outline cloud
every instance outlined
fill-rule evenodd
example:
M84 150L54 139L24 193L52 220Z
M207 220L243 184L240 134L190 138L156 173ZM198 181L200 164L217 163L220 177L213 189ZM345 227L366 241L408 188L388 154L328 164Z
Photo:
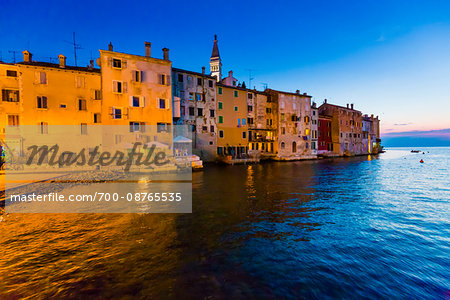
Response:
M413 124L412 122L408 123L397 123L393 125L395 126L405 126Z

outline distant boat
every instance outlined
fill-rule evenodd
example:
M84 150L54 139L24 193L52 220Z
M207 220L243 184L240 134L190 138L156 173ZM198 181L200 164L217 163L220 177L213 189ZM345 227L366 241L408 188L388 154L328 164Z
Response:
M420 163L424 163L424 162L421 158Z
M411 153L420 153L420 150L411 150Z

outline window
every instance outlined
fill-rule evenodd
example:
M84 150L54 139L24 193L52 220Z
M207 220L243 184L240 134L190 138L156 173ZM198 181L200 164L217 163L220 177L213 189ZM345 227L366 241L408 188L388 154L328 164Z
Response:
M252 93L248 93L248 99L253 99L253 94Z
M207 132L207 126L202 126L202 132Z
M163 74L158 74L158 83L161 85L170 85L170 76Z
M248 124L251 125L253 124L253 118L248 118Z
M219 87L218 90L218 94L221 95L223 94L223 90L222 87Z
M101 123L101 114L99 113L94 113L94 123Z
M85 78L81 76L77 76L76 79L76 87L79 88L84 88L85 86Z
M132 73L132 81L137 82L142 82L143 72L138 70L133 70Z
M283 141L281 144L281 149L285 149L285 144Z
M249 105L248 106L248 112L252 112L253 110L253 106ZM250 95L250 94L249 93L249 95Z
M285 127L282 127L281 130L281 134L285 134Z
M223 109L223 103L222 102L218 102L218 109Z
M196 93L196 100L198 101L202 101L202 94Z
M166 103L165 99L159 99L159 108L162 109L166 109Z
M213 82L214 81L210 80L207 82L209 83L209 87L212 88L213 88Z
M19 124L19 115L8 115L8 125L11 126L18 126Z
M101 90L96 90L98 89L94 90L94 100L100 100L101 98Z
M316 111L314 109L313 113L314 117L316 115Z
M282 100L282 102L280 102L280 108L283 109L285 108L285 104Z
M19 91L17 90L11 90L3 89L2 92L2 101L11 102L19 102Z
M42 109L47 109L47 97L43 96L38 96L37 99L37 108Z
M48 123L46 122L41 122L39 123L40 127L40 133L43 134L48 134Z
M269 114L272 112L271 108L266 108L266 113Z
M17 71L13 70L7 70L6 72L6 76L9 77L17 77Z
M305 123L309 123L310 119L309 116L306 116L304 117Z
M219 120L218 120L221 125L223 122L223 116L219 116Z
M47 77L45 72L39 72L39 80L40 84L47 84Z
M305 148L308 149L309 147L309 145L307 141L305 144Z
M190 92L189 95L189 100L192 101L194 100L194 93Z
M242 138L245 139L246 139L246 131L242 132Z
M202 78L197 78L197 85L201 86L202 84Z
M131 106L134 107L140 107L140 97L136 96L132 96Z
M238 106L235 106L234 109L234 111L238 111Z
M213 125L211 125L210 128L210 132L212 132L212 134L215 130Z
M178 82L183 82L184 81L184 77L183 74L178 74Z
M241 119L239 117L238 121L238 125L236 126L240 127L241 125Z
M112 67L115 68L121 69L122 67L122 61L119 59L113 58L112 61Z
M87 135L87 124L85 123L81 123L81 135Z
M168 127L166 123L157 123L157 132L159 132L168 131Z
M138 122L131 122L129 123L130 127L130 132L139 132L140 130L140 123Z
M234 97L238 97L238 91L234 91Z
M214 109L210 109L210 117L213 118L215 117L215 110Z
M84 99L79 99L78 101L78 105L79 111L86 111L87 109L86 104L86 100Z
M67 108L67 105L65 104L60 104L60 108L64 108L63 109Z
M219 155L223 155L223 147L217 147L217 154Z
M308 136L310 132L310 130L309 129L305 129L305 135Z
M242 125L246 125L246 120L244 117L242 120Z
M197 116L202 117L203 115L203 108L198 108L197 111Z
M237 83L234 79L232 83L234 87L235 85L236 87L236 83Z
M194 107L189 107L189 114L190 116L194 116L195 114Z
M123 93L123 83L120 81L113 81L113 92L116 93Z
M122 109L120 108L113 108L113 119L122 119Z
M281 115L281 121L285 121L285 115L283 112Z
M224 137L224 133L223 130L219 130L219 137L222 138Z

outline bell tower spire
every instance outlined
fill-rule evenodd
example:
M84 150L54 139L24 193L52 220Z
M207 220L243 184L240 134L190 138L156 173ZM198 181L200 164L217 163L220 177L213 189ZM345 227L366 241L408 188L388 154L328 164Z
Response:
M217 35L214 35L214 43L212 53L210 60L210 71L212 76L215 76L218 82L221 81L222 77L222 65L218 47L217 40Z

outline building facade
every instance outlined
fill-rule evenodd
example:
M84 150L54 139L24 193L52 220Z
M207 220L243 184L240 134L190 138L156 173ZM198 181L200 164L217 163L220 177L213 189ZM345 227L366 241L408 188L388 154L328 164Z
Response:
M301 95L299 91L295 93L285 92L268 89L266 91L270 96L272 101L276 103L277 113L277 132L276 136L278 149L276 157L278 159L284 160L307 159L313 158L311 151L311 97L305 93Z
M217 157L217 133L216 116L217 112L216 103L216 78L210 75L206 75L203 67L203 72L199 73L180 69L172 68L173 95L173 116L174 124L187 125L191 128L193 141L192 143L193 153L198 155L203 161L214 161Z
M325 156L329 155L333 153L332 132L332 117L330 116L319 114L318 125L318 155L325 155Z
M313 102L311 106L311 155L313 156L317 156L318 152L318 122L319 116L318 109L315 102Z
M332 134L333 152L338 155L343 155L348 156L364 154L363 150L362 133L362 113L359 111L354 109L353 104L349 105L349 104L345 107L324 102L319 108L319 113L323 115L328 115L332 117Z
M248 146L247 105L247 89L232 87L217 83L217 128L218 132L217 143L217 154L221 157L231 157L231 159L237 159L246 158L248 153Z

